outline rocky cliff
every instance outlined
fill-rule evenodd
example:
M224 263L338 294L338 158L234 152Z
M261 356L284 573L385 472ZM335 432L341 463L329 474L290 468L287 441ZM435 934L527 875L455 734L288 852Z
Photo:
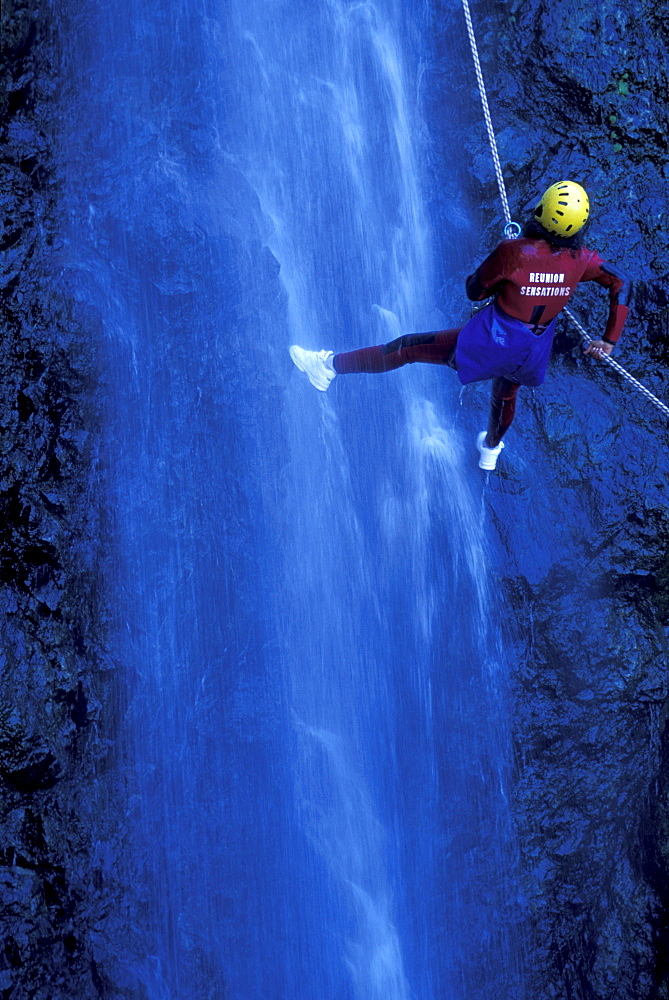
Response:
M499 475L489 482L488 507L497 531L499 567L514 619L508 627L516 658L509 664L515 693L514 737L516 760L514 807L525 881L527 928L533 951L529 995L535 1000L558 998L628 999L669 997L666 939L669 910L669 741L667 688L669 605L668 423L666 417L603 365L586 359L565 321L547 382L539 391L524 390ZM565 0L513 0L474 6L474 19L513 217L525 221L547 185L565 177L580 181L590 193L593 219L586 242L632 278L631 315L615 359L667 402L669 244L666 191L669 175L666 7L648 0L584 5ZM500 239L503 218L482 118L469 132L467 188L480 225L478 260ZM572 308L594 335L601 335L606 316L607 294L595 285L580 289ZM436 24L438 95L450 100L454 40L446 26L451 6ZM472 71L468 82L469 108L479 100Z
M106 907L109 885L95 847L98 773L108 752L107 706L113 693L104 647L105 611L98 594L101 531L97 467L97 376L90 335L54 265L56 192L50 158L58 80L53 14L49 7L10 1L2 5L2 52L0 60L0 114L2 230L0 273L0 446L3 452L0 473L0 866L0 996L10 999L91 997L104 993L104 983L94 958L95 927Z

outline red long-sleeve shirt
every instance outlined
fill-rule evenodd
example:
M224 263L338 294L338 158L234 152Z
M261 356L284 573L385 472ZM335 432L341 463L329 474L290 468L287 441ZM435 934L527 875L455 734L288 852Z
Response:
M623 274L601 259L597 253L584 247L576 249L552 249L546 241L540 239L521 238L502 242L467 280L467 296L476 302L495 294L498 305L509 315L530 325L546 325L564 308L580 281L595 281L609 290L609 314L603 339L611 343L618 342L628 311L625 299L627 282Z

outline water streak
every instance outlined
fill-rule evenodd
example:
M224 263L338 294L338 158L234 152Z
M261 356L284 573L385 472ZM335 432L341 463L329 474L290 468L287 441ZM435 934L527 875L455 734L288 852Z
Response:
M432 243L425 141L427 130L417 99L426 46L420 5L342 0L233 0L221 8L134 0L120 10L89 0L72 18L71 80L86 80L87 104L77 100L63 157L71 219L67 266L78 278L80 300L100 313L106 365L107 469L112 525L109 582L118 659L130 692L119 721L131 820L126 864L129 963L110 945L117 980L153 1000L199 1000L206 997L332 997L472 1000L515 995L515 957L505 896L512 881L508 814L504 797L508 752L503 700L503 649L496 631L478 484L455 422L457 391L450 372L418 366L391 375L338 378L323 396L290 366L288 345L350 349L424 327L433 311Z

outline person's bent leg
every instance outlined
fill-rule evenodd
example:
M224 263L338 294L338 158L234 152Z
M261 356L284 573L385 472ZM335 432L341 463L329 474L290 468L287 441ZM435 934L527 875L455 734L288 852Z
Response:
M493 380L490 414L486 438L484 443L487 448L494 448L498 445L514 419L517 393L520 388L519 384L503 377L498 377Z
M453 363L457 337L461 328L457 328L433 333L405 335L386 345L372 347L334 355L332 362L336 374L369 373L378 373L394 370L407 364L417 362L448 365Z

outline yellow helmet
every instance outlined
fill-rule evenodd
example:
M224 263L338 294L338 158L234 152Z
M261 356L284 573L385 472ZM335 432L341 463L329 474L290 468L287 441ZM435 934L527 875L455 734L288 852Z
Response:
M587 221L589 214L589 201L586 191L577 183L570 181L565 181L554 184L545 191L535 211L534 217L547 232L562 237L570 237L579 231Z

